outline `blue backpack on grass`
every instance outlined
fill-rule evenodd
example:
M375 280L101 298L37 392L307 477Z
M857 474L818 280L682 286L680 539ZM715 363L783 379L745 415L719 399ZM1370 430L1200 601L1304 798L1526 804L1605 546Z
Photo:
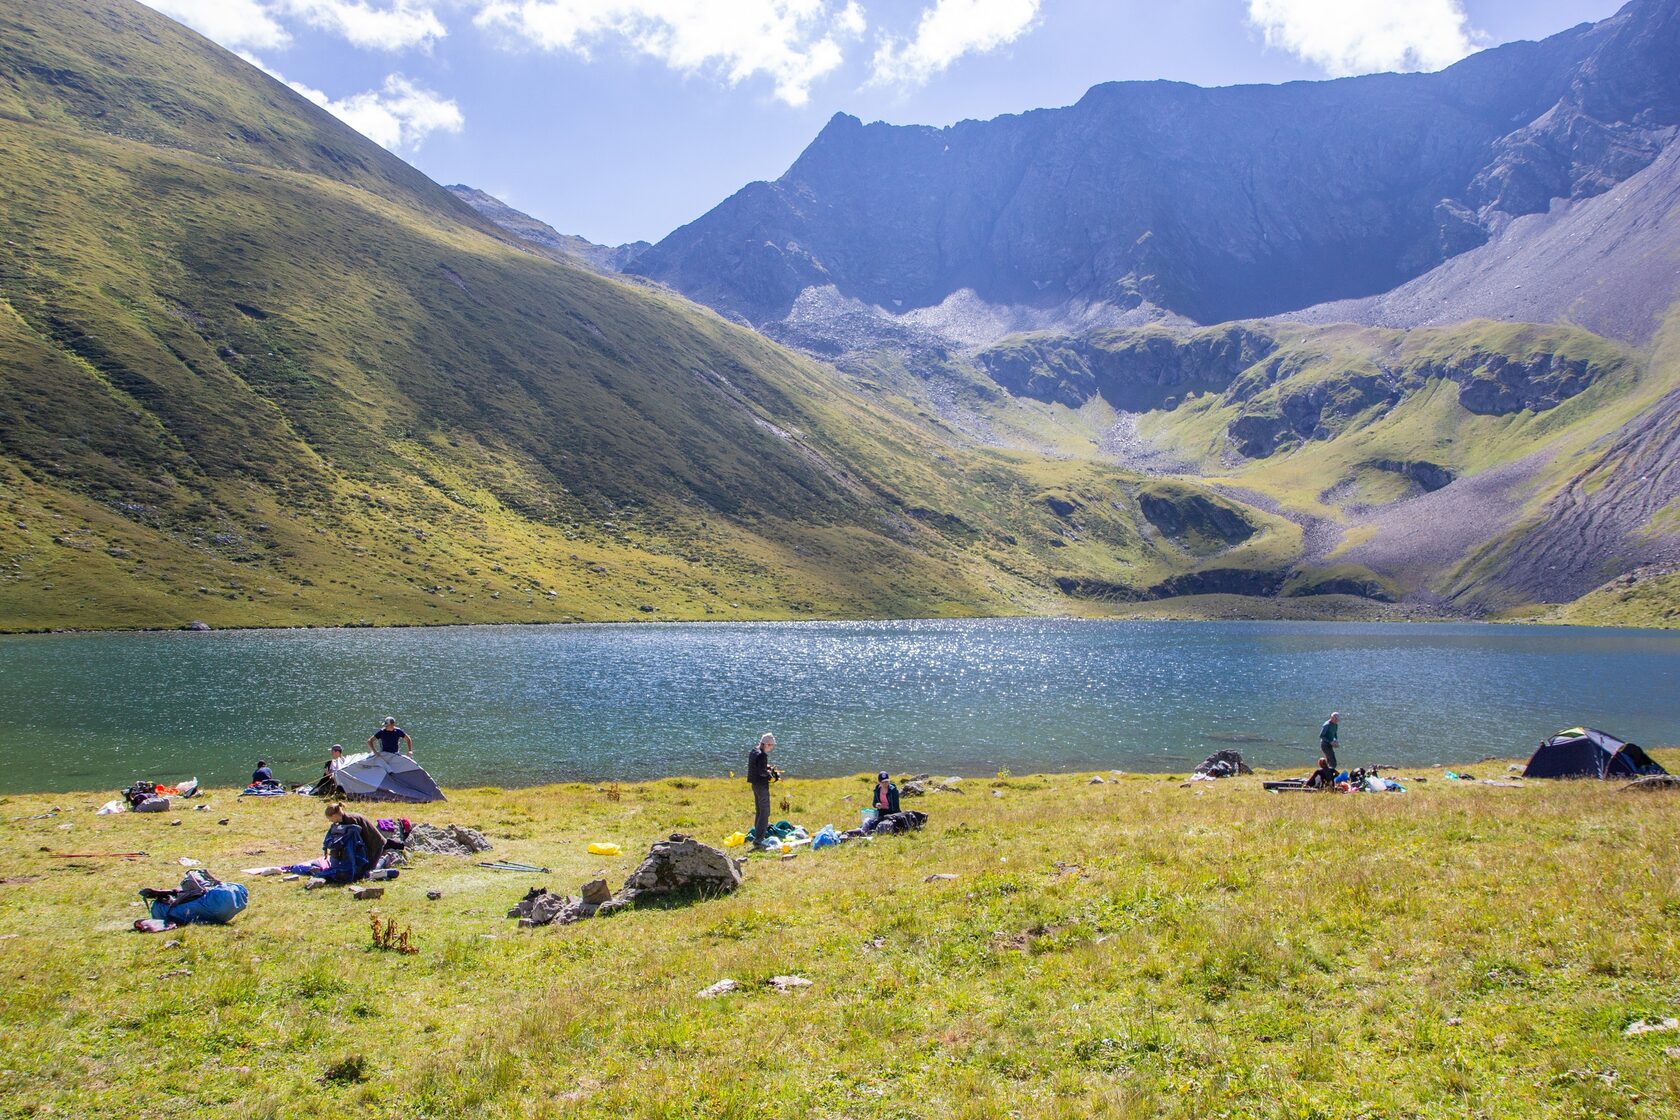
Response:
M246 908L248 897L246 889L242 884L222 882L206 871L192 870L183 880L180 888L171 890L142 889L139 893L150 904L151 918L174 925L201 924L226 924Z

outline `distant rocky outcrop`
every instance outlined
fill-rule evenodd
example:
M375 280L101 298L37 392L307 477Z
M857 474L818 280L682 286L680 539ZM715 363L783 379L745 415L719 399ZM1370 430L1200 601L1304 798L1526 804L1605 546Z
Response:
M641 240L613 247L598 244L576 235L563 234L546 223L512 207L489 193L463 184L455 184L445 188L472 209L499 227L523 241L556 255L604 272L623 272L650 244Z

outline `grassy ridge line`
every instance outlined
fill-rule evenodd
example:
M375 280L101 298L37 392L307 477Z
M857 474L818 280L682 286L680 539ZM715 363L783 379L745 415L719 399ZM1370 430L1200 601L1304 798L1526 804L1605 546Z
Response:
M1638 796L1601 783L1542 783L1518 790L1447 782L1429 769L1408 795L1269 796L1252 777L1181 790L1174 779L1134 776L1097 786L1069 774L968 781L968 793L918 801L934 817L927 832L780 861L754 857L738 894L680 910L639 912L558 930L516 931L502 912L534 883L570 888L603 870L616 885L633 861L588 857L588 840L615 839L633 854L673 828L713 840L741 826L751 805L740 781L675 779L604 790L585 785L456 791L425 818L484 827L501 857L552 866L552 876L499 875L444 856L419 858L376 907L412 929L422 952L406 958L367 948L367 904L270 880L251 880L252 906L233 926L146 937L126 933L136 886L172 883L188 855L219 871L313 854L320 834L319 802L294 797L252 804L212 790L210 812L95 818L88 795L11 797L0 801L0 921L9 980L0 996L0 1115L212 1116L235 1104L245 1116L1030 1117L1670 1117L1680 1102L1672 1035L1624 1036L1630 1022L1680 1013L1680 823L1669 795ZM810 825L850 822L867 785L856 779L786 782L787 816ZM319 1072L352 1054L365 1058L364 1081L319 1085ZM42 851L148 851L145 861L57 860ZM759 986L785 972L809 977L815 986L783 997ZM715 1002L695 993L726 975L748 990Z

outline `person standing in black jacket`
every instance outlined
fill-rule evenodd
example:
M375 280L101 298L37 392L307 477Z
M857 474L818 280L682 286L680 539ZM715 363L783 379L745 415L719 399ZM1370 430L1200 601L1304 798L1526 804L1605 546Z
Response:
M747 768L747 779L753 791L755 804L755 822L749 839L754 846L762 846L768 833L770 810L770 782L780 779L780 773L769 761L769 756L776 744L775 736L767 731L761 737L758 743L749 753Z

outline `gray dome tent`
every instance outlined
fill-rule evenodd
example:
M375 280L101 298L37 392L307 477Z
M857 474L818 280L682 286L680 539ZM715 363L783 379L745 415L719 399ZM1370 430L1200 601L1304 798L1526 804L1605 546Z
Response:
M427 772L409 756L390 752L361 753L347 759L331 777L339 789L348 799L386 801L429 802L445 800L444 794Z
M1542 742L1529 761L1522 775L1526 778L1630 778L1667 772L1638 746L1594 729L1579 727L1563 731Z

